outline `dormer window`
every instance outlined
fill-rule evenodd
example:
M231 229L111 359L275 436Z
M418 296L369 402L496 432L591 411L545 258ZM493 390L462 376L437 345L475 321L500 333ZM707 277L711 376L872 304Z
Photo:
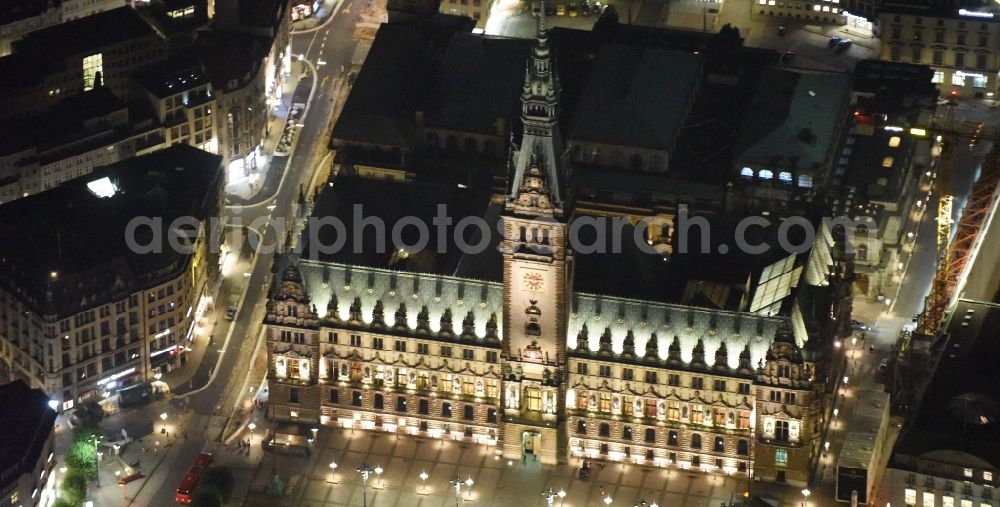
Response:
M778 377L785 378L791 378L791 369L790 365L778 365Z

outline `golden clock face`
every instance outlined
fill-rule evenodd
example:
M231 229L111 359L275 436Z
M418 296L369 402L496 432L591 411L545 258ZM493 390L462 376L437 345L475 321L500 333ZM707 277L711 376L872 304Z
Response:
M542 273L537 271L527 271L522 274L522 288L527 291L534 292L543 292L545 288L544 283L544 277Z

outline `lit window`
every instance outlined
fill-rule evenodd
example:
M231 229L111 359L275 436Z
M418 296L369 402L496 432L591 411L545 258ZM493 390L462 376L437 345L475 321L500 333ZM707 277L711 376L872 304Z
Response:
M823 6L822 8L823 12L830 12L830 10L829 6Z
M891 137L888 143L889 147L895 148L899 147L901 140L901 138L897 136L892 136L894 137Z
M929 507L935 505L935 495L933 492L925 491L922 496L922 504Z
M942 498L942 507L954 507L954 497L949 495L944 495Z
M819 11L821 10L821 6L819 5L814 5L813 8L814 11Z
M952 85L957 86L965 86L965 74L955 73L952 77Z
M790 172L780 172L779 175L779 180L785 183L791 183L792 181L792 176Z
M973 507L973 503L971 500L965 499L961 499L960 502L960 507Z
M813 185L813 181L811 176L805 175L800 175L798 179L798 183L800 187L807 188L811 188Z
M834 7L835 8L832 8L831 12L834 13L838 13L838 8Z
M906 505L916 505L916 492L914 489L906 488L904 494L904 500Z
M82 62L83 76L83 88L85 92L92 89L97 85L96 80L97 74L101 73L103 77L103 61L101 52L96 54L85 57Z
M973 469L969 468L965 468L964 467L963 472L964 477L970 478L973 477Z
M787 465L788 461L788 455L786 449L776 449L775 454L775 463L778 465L783 466Z
M940 84L944 82L944 75L943 71L935 71L933 76L932 79L932 84Z
M763 169L759 171L758 176L762 179L772 179L773 177L773 172L767 169Z
M984 471L983 474L983 480L989 482L993 481L993 473L990 471Z
M769 0L768 3L769 6L774 6L776 4L775 0Z
M885 168L891 168L893 164L894 160L892 156L885 156L882 162L882 167Z
M754 172L752 168L748 167L743 167L740 173L742 177L744 177L752 179L754 175Z

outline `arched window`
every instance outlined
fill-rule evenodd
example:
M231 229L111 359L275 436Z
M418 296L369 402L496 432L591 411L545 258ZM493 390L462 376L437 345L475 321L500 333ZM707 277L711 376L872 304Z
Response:
M714 443L714 452L725 452L725 441L723 437L717 436Z
M442 411L442 417L452 417L452 412L450 403L445 402L442 405L441 413Z
M749 454L749 442L746 440L740 439L737 444L737 454L745 456Z
M429 403L427 399L420 399L418 409L419 414L424 415L429 415Z
M645 441L649 443L655 443L656 439L656 432L654 428L647 428L645 431Z
M586 433L586 422L582 419L578 419L577 426L577 433L585 435Z
M403 396L399 396L397 397L396 406L396 410L400 412L406 412L406 398Z
M463 415L465 420L474 420L474 409L473 405L466 404L463 408Z
M599 436L604 437L609 437L610 435L610 425L607 423L601 423L599 427Z
M781 182L791 184L792 180L792 176L790 172L780 172L779 175L779 179Z
M358 407L362 406L362 395L360 391L356 390L352 392L352 406L354 406Z
M764 179L768 179L768 180L773 178L773 173L771 170L767 169L761 169L758 174L759 178Z
M752 179L754 176L754 172L752 168L748 167L743 167L740 173L741 176L747 179Z
M674 446L678 445L678 432L673 430L672 430L668 432L668 445L672 445Z
M374 408L377 409L384 409L384 396L380 393L376 393L374 397Z
M623 427L622 435L622 439L625 440L631 441L633 437L632 430L632 428L628 426L624 426L626 427Z
M867 244L862 244L858 245L857 252L856 256L858 260L862 260L863 261L867 260L868 254L868 248Z
M694 433L691 437L691 448L694 449L701 449L702 445L701 439L701 435L696 433Z

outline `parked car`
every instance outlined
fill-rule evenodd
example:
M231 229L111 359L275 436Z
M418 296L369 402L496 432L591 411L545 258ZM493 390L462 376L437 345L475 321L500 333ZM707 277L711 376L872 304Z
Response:
M784 63L788 63L792 61L795 57L796 54L795 51L788 51L784 53L783 53L781 57L781 62Z
M843 39L837 43L836 48L837 51L844 51L848 49L852 45L852 41L848 39Z
M851 327L855 330L859 330L863 331L868 329L867 325L856 320L852 320L851 323Z
M841 37L837 36L832 36L829 41L828 44L828 48L831 49L835 48L843 39Z
M787 31L786 27L782 25L778 27L778 32L779 36L783 36L786 35L786 31Z
M230 306L226 309L225 316L227 320L233 320L235 317L237 310L235 306Z

